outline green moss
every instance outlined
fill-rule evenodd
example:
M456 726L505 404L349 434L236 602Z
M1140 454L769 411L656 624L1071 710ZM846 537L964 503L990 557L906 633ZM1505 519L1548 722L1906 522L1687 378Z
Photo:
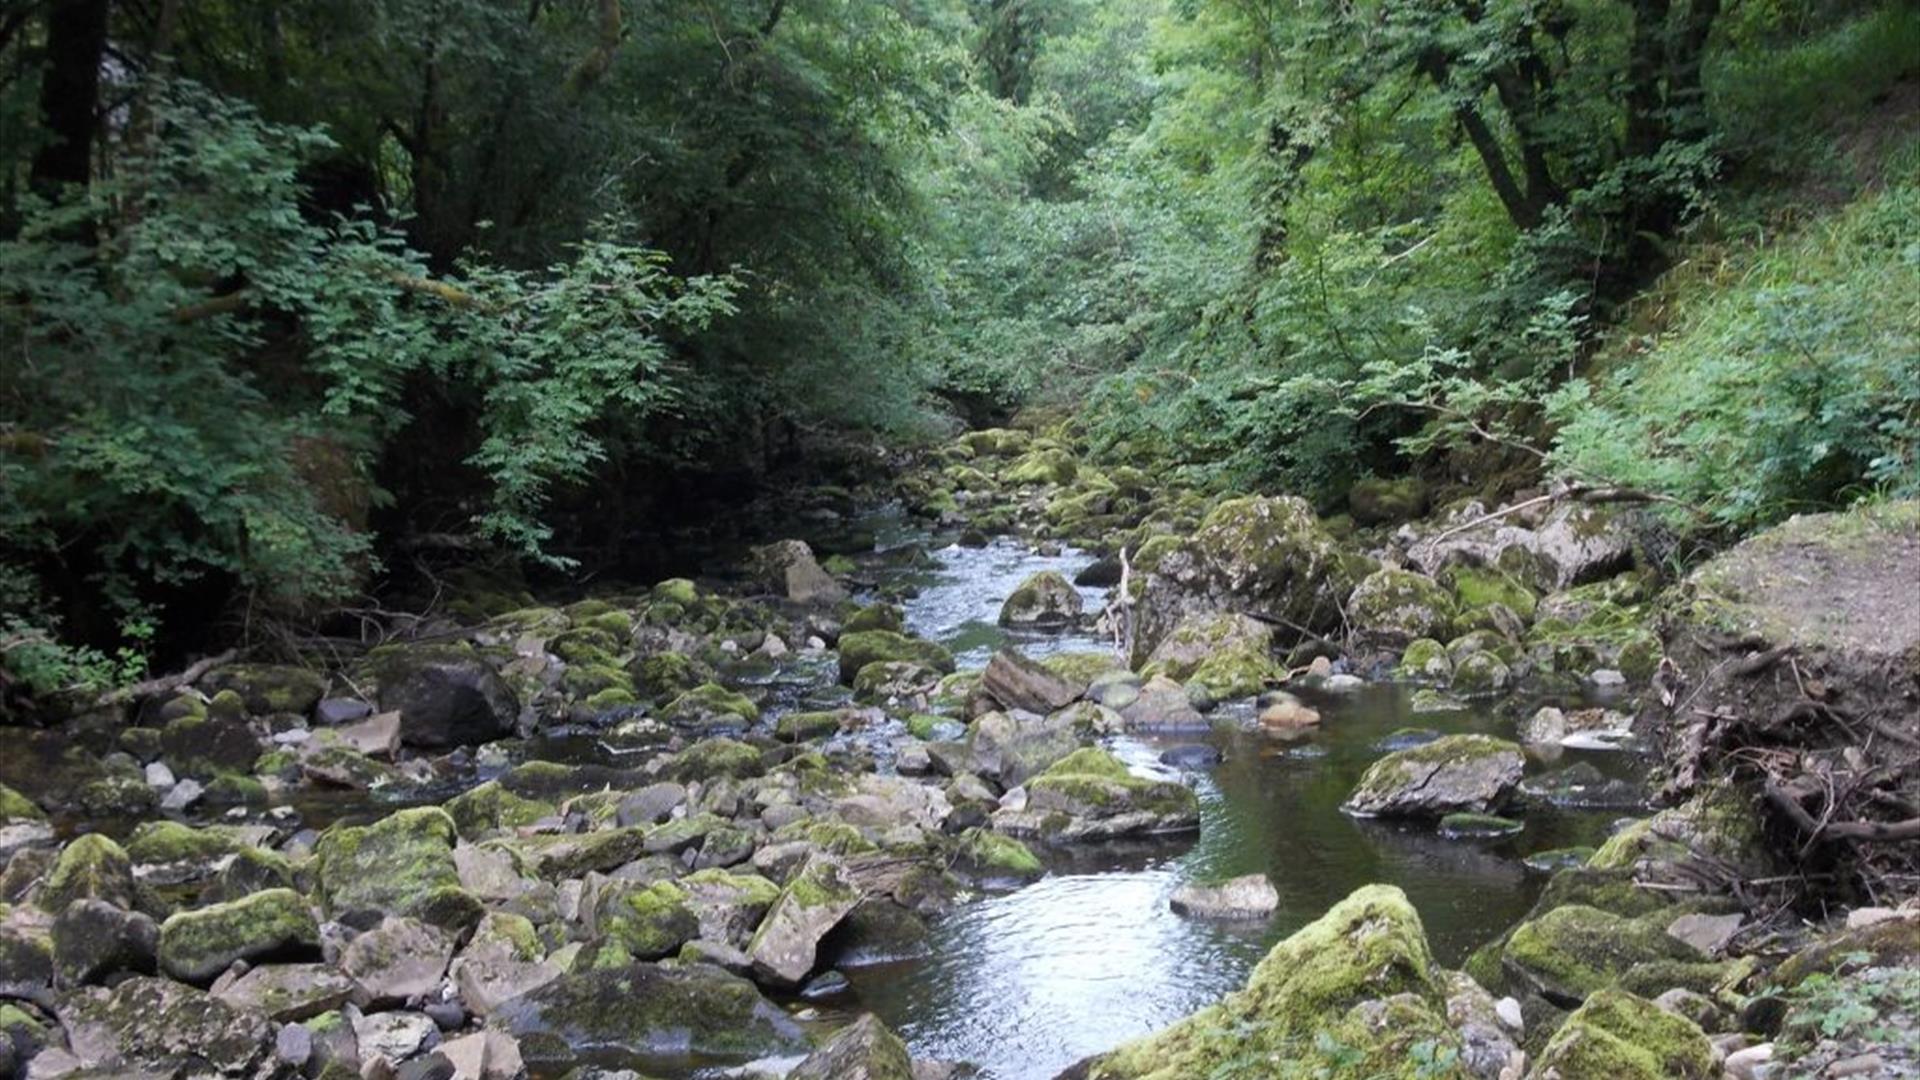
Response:
M692 689L704 681L706 672L703 666L685 654L674 652L663 652L648 656L638 662L636 671L639 688L650 699L656 701L671 699Z
M781 717L775 727L775 737L788 742L803 742L830 736L839 730L841 716L836 711L791 713Z
M1418 1047L1425 1045L1429 1059L1459 1045L1446 1020L1444 998L1417 914L1398 889L1376 885L1362 888L1272 950L1253 971L1245 988L1158 1034L1127 1045L1096 1061L1087 1073L1091 1080L1180 1080L1208 1076L1337 1077L1412 1077L1421 1074ZM1423 1075L1455 1078L1461 1073L1443 1068Z
M0 783L0 822L11 821L44 821L46 817L45 813L29 799L12 788Z
M244 719L247 711L245 699L234 689L224 689L213 695L206 704L206 713L209 717L232 720Z
M547 802L524 798L508 790L497 781L490 781L468 790L445 804L444 808L453 821L460 836L471 841L496 831L530 825L557 812L554 806Z
M587 708L597 713L606 713L617 709L630 708L639 705L639 700L633 691L626 686L611 685L588 696L585 702Z
M634 958L653 959L670 955L699 933L698 919L689 906L689 895L683 887L671 881L661 881L641 889L622 889L612 903L604 905L598 923L608 939Z
M1537 1075L1556 1075L1562 1080L1710 1080L1716 1076L1711 1045L1696 1023L1662 1010L1650 1002L1619 991L1604 990L1596 993L1567 1019L1548 1044L1534 1070Z
M662 717L672 723L697 724L728 716L737 717L749 724L759 719L759 709L751 700L740 694L710 681L682 694L662 709Z
M946 649L935 643L890 631L875 630L842 634L838 642L840 682L850 685L860 669L873 662L908 661L923 664L944 673L951 673L956 669L953 657Z
M1044 873L1044 866L1026 845L1017 839L976 827L968 829L960 835L957 853L960 860L978 871L991 875L1023 879L1037 877Z
M170 916L159 929L159 962L169 975L186 982L205 984L238 960L252 960L299 951L318 951L319 933L317 924L303 897L289 889L269 889L240 899Z
M243 700L246 711L257 714L280 713L306 714L325 693L325 680L320 674L303 668L279 665L255 664L229 664L216 669L200 681L201 688L215 694L226 689L234 690Z
M1205 658L1191 673L1186 680L1189 684L1202 687L1217 700L1231 700L1255 696L1268 686L1284 682L1286 674L1286 667L1261 648L1241 648L1216 653Z
M1654 925L1583 905L1569 905L1556 908L1513 929L1502 956L1507 969L1545 992L1550 999L1579 1000L1614 984L1634 965L1655 961L1698 959L1698 955Z
M205 796L214 805L262 805L268 801L269 795L265 785L253 777L233 772L221 772L206 785Z
M369 826L336 826L323 833L315 847L317 895L330 914L364 909L410 914L437 889L459 885L451 852L458 830L452 818L439 807L422 807L399 811Z
M1456 614L1454 598L1430 577L1400 569L1388 568L1370 573L1357 585L1347 603L1347 616L1354 626L1366 633L1402 641L1421 638L1445 638L1451 633Z
M1413 641L1406 648L1396 669L1396 676L1411 680L1444 682L1452 680L1452 661L1445 645L1435 639L1421 638Z
M1000 479L1009 485L1052 484L1062 485L1072 483L1078 471L1078 463L1070 452L1060 449L1039 449L1026 454L1017 459L1000 474Z
M299 766L299 755L293 750L281 748L264 752L255 760L252 769L255 775L288 778L297 773Z
M681 577L662 581L654 586L651 593L654 599L688 608L693 607L699 600L698 589L693 581Z
M882 630L899 633L904 631L904 614L898 606L885 603L877 603L861 609L845 620L842 627L842 634Z
M727 738L711 738L695 743L666 761L661 770L661 775L678 780L704 780L725 776L742 779L760 774L765 769L761 752L751 745Z
M1075 776L1091 776L1122 780L1131 779L1131 775L1124 763L1106 750L1096 747L1083 747L1074 751L1048 768L1043 775L1056 777Z
M1494 568L1461 565L1450 568L1444 574L1444 580L1463 610L1479 609L1495 604L1503 605L1527 620L1531 620L1538 605L1538 597L1527 585L1516 577Z
M1119 657L1110 652L1095 652L1064 652L1052 654L1040 659L1041 664L1050 671L1069 681L1082 686L1088 685L1101 675L1127 669Z
M37 893L36 902L41 908L56 913L63 911L73 900L87 898L100 899L124 908L131 908L134 903L134 883L131 858L120 845L100 834L86 834L70 842L62 852Z
M129 839L126 850L133 861L143 864L161 864L188 861L211 861L233 852L242 846L230 836L212 829L199 829L169 820L143 822Z

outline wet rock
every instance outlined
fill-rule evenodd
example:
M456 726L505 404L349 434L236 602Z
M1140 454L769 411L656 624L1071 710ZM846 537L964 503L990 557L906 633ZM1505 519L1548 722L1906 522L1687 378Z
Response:
M991 658L982 675L981 688L1004 707L1043 715L1063 708L1079 698L1086 687L1076 680L1070 680L1012 649L1001 649Z
M371 672L378 685L377 701L381 710L400 713L401 738L407 745L433 749L487 742L511 733L521 707L515 693L499 675L469 647L440 645L411 645L395 647L371 661Z
M238 900L172 915L160 926L158 958L162 970L183 982L205 985L237 961L318 959L320 942L317 924L304 898L291 890L273 888Z
M1072 582L1077 587L1110 588L1119 584L1122 576L1122 562L1117 552L1100 557L1076 574Z
M229 690L234 691L244 704L245 711L255 715L286 713L304 716L313 710L325 692L325 680L320 674L303 668L280 665L256 664L229 664L215 669L200 679L199 687L210 696Z
M144 913L130 912L98 899L80 899L68 905L55 920L51 933L56 974L63 988L117 981L119 976L155 974L160 929L153 919Z
M799 1027L782 1011L761 997L751 982L702 964L676 967L641 963L565 975L530 993L502 1004L493 1017L494 1024L518 1038L533 1067L542 1063L533 1054L533 1038L558 1040L573 1052L610 1050L639 1056L674 1057L690 1054L711 1058L739 1060L804 1050L808 1044Z
M859 671L870 663L906 661L924 665L944 673L955 671L954 659L947 650L936 643L886 630L872 630L842 634L839 643L839 676L842 683L851 685Z
M924 709L942 681L942 674L937 668L913 661L881 661L864 665L852 681L856 701L898 709Z
M356 987L353 980L320 963L257 966L230 983L213 991L216 998L237 1009L260 1013L277 1023L292 1023L310 1019L339 1008L353 999Z
M1011 713L991 712L974 721L970 728L967 741L973 769L982 774L996 779L1004 786L1014 786L1041 772L1080 747L1071 713L1056 713L1046 716L1017 711Z
M1232 657L1270 666L1274 633L1271 627L1247 616L1230 612L1200 612L1185 617L1169 631L1147 656L1144 672L1164 675L1175 680L1188 680L1204 665L1221 657Z
M596 899L593 925L605 939L635 959L656 960L673 954L700 934L699 920L690 905L687 891L673 881L659 881L644 885L636 882L610 881Z
M1649 1001L1617 990L1598 991L1557 1030L1528 1076L1564 1080L1717 1080L1711 1044L1695 1023L1662 1010Z
M804 541L788 539L753 549L749 561L749 574L755 584L777 595L799 603L830 605L846 597L845 589L816 562L812 549Z
M1170 907L1178 914L1207 919L1262 919L1271 915L1279 903L1278 893L1266 875L1255 873L1211 885L1188 883L1177 888L1170 899Z
M460 879L451 854L457 831L451 816L436 806L401 810L369 826L336 826L320 836L314 855L316 894L323 908L332 915L359 912L410 914L419 912L439 889L457 888Z
M1192 791L1180 783L1135 778L1120 760L1098 748L1081 748L1026 783L1024 805L1005 805L993 815L995 829L1018 836L1042 836L1052 840L1075 842L1188 831L1198 826L1198 803Z
M1569 808L1632 808L1643 804L1645 796L1637 784L1627 780L1607 777L1590 762L1578 762L1564 769L1525 778L1520 782L1520 791L1529 799Z
M1458 1054L1461 1042L1447 1018L1445 989L1415 912L1399 889L1375 884L1356 891L1321 918L1280 943L1253 970L1244 989L1154 1035L1130 1043L1065 1074L1119 1080L1220 1075L1247 1062L1257 1062L1262 1076L1403 1076L1419 1045L1429 1054Z
M1117 709L1128 732L1159 733L1208 730L1207 720L1190 702L1184 688L1171 680L1157 676L1140 687L1134 700Z
M392 760L398 752L402 737L401 714L396 711L387 711L329 729L331 736L337 738L349 749L368 756Z
M756 978L773 986L795 987L801 984L816 964L818 943L858 904L861 894L846 881L837 862L816 854L799 868L770 909L746 949L752 960Z
M1135 659L1142 662L1186 616L1225 610L1255 611L1317 631L1333 629L1353 583L1337 544L1320 526L1310 507L1300 499L1251 497L1227 501L1214 509L1187 542L1165 556L1146 580L1136 611Z
M269 1054L273 1039L266 1018L258 1013L236 1009L199 990L163 978L137 977L122 983L110 991L88 990L69 997L58 1012L74 1057L81 1067L105 1072L237 1076L248 1076Z
M438 987L453 952L454 943L441 929L412 918L387 917L373 928L356 936L340 956L339 968L354 981L366 1002L375 1005L399 1004L423 996Z
M615 821L621 827L657 824L667 819L675 809L686 801L688 792L685 786L677 782L665 781L646 786L623 797L617 807Z
M679 729L703 733L742 731L760 718L759 709L750 698L715 683L708 682L682 693L660 710L659 718Z
M905 1045L874 1016L866 1014L834 1034L824 1045L804 1059L788 1076L788 1080L913 1080L913 1067Z
M1257 720L1263 728L1275 731L1294 731L1316 727L1321 721L1321 714L1292 695L1283 693L1276 693L1262 699L1264 703Z
M1514 929L1502 950L1502 963L1509 976L1551 1002L1565 1006L1575 1005L1594 993L1615 984L1637 965L1671 961L1702 960L1701 953L1667 935L1662 926L1580 904L1567 904L1554 908Z
M1223 756L1217 747L1205 744L1187 744L1169 748L1159 755L1160 762L1173 767L1190 770L1200 770L1212 768L1220 764Z
M1579 709L1569 712L1553 707L1542 707L1520 725L1519 736L1522 742L1534 745L1549 745L1577 749L1617 749L1632 740L1632 717L1628 714L1600 708Z
M1516 744L1481 735L1455 735L1387 755L1370 766L1344 806L1351 813L1366 816L1438 817L1458 811L1485 813L1498 808L1517 783L1524 768L1524 755Z
M1045 867L1028 847L1017 839L976 827L967 829L960 835L955 854L954 868L983 884L1006 886L1034 880L1044 875Z
M1077 589L1060 572L1048 570L1031 575L1006 598L999 612L998 621L1001 626L1043 629L1063 627L1077 620L1083 612L1084 601Z
M1524 823L1517 820L1488 814L1457 812L1445 815L1439 820L1438 831L1444 837L1455 839L1491 839L1514 835L1524 830Z

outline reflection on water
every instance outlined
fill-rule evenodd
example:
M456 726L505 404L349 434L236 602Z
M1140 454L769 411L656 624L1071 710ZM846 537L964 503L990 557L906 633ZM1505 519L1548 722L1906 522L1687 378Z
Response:
M1197 840L1045 852L1055 875L1021 890L969 904L935 925L931 956L921 961L851 971L861 1008L873 1010L907 1040L915 1055L973 1062L999 1080L1051 1077L1073 1062L1164 1026L1238 988L1266 950L1361 885L1384 881L1403 887L1421 915L1438 960L1453 965L1523 915L1543 883L1519 862L1528 853L1598 840L1614 814L1528 807L1522 834L1494 841L1443 840L1427 825L1355 820L1338 806L1390 736L1408 727L1512 736L1512 720L1485 709L1414 718L1401 688L1373 687L1317 702L1326 719L1321 730L1299 742L1283 743L1224 722L1207 739L1222 752L1221 764L1190 776L1201 798L1202 828ZM1003 542L983 551L942 550L942 571L907 608L910 625L985 660L990 644L971 645L969 635L990 624L1001 600L1028 572L1061 565ZM1239 929L1174 917L1167 905L1172 890L1187 880L1215 880L1252 872L1267 873L1280 893L1280 907L1269 923ZM1196 741L1189 737L1176 741L1127 741L1117 748L1130 763L1150 763L1167 747ZM1622 755L1569 753L1555 765L1586 759L1610 775L1625 775L1638 765ZM1098 647L1085 639L1070 648Z

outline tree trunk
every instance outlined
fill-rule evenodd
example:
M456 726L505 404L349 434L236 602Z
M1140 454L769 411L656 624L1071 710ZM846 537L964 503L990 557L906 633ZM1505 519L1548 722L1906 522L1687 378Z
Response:
M107 37L109 0L55 0L47 14L47 64L40 91L40 113L50 141L37 152L29 176L36 190L53 191L64 185L87 185L92 175L92 152L97 130L99 74Z

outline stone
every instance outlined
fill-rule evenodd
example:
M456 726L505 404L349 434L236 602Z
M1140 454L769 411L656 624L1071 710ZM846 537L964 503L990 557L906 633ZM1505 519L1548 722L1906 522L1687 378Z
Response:
M974 826L964 831L958 839L953 867L984 885L1016 885L1044 876L1045 867L1027 846L1017 839Z
M1722 953L1744 925L1745 916L1738 913L1715 915L1700 913L1690 913L1674 919L1665 929L1669 935L1705 955L1716 956Z
M325 692L325 680L319 673L294 666L262 664L227 664L212 670L199 680L199 688L211 697L229 689L238 695L246 712L256 715L283 713L303 716L312 711Z
M1017 711L1012 713L990 712L976 719L969 729L966 745L978 773L997 779L1003 786L1015 786L1038 774L1079 747L1079 739L1070 713L1059 713L1043 716Z
M352 940L340 956L339 967L355 983L368 1003L376 1006L398 1004L417 999L438 988L454 949L454 943L441 929L412 918L390 916Z
M1737 1080L1760 1080L1770 1073L1764 1068L1773 1060L1774 1046L1769 1042L1747 1047L1734 1051L1726 1056L1723 1066L1727 1074Z
M438 1046L438 1052L452 1064L457 1080L517 1080L525 1074L526 1068L518 1042L506 1032L487 1030L450 1040Z
M1077 750L1027 782L1025 805L1004 806L992 815L995 829L1017 836L1036 836L1063 842L1079 842L1191 831L1198 826L1198 801L1192 790L1177 782L1153 780L1133 776L1125 765L1106 751L1090 747Z
M1530 745L1546 745L1577 749L1602 750L1623 748L1632 741L1632 717L1625 713L1599 708L1580 709L1569 712L1550 706L1541 708L1520 724L1518 733L1521 741Z
M622 828L640 825L653 825L665 821L675 809L685 803L688 793L686 786L676 782L664 781L648 785L623 797L616 808L615 819L617 825Z
M1370 766L1344 805L1348 812L1363 816L1438 817L1460 811L1486 813L1498 809L1517 783L1524 769L1525 758L1518 745L1483 735L1451 735L1420 746L1390 753Z
M1569 1008L1599 991L1614 985L1637 965L1667 961L1696 961L1704 958L1698 951L1666 934L1659 926L1582 904L1571 903L1558 906L1514 928L1501 950L1502 966L1510 978L1552 1002Z
M213 992L215 997L238 1009L261 1013L276 1023L294 1024L340 1008L354 998L356 986L353 980L321 964L276 964L255 967L223 987L216 987Z
M323 833L313 849L316 897L331 916L364 911L386 914L414 914L439 890L458 886L459 878L452 854L457 828L447 812L437 807L421 807L398 811L368 826L336 826Z
M843 877L839 863L816 853L797 870L769 909L745 950L751 959L756 979L772 986L791 988L799 986L814 969L819 944L860 901L860 892Z
M501 676L469 647L441 645L407 645L376 654L369 668L378 685L376 699L380 710L400 713L401 740L409 746L437 749L482 743L511 734L520 709L518 698Z
M999 612L998 621L1001 626L1043 629L1064 627L1079 619L1084 609L1084 601L1079 592L1065 576L1056 571L1048 570L1031 575L1006 598Z
M1207 720L1191 704L1184 688L1167 678L1155 676L1140 687L1134 700L1117 709L1128 732L1167 733L1208 730Z
M151 975L156 972L159 930L154 920L144 913L127 911L102 900L86 898L71 902L54 921L51 932L55 973L61 987L75 987L112 981L114 977L128 974Z
M363 1065L384 1060L391 1067L414 1057L432 1045L438 1037L438 1026L423 1013L410 1011L353 1013L351 1021Z
M689 1054L707 1058L739 1061L761 1056L802 1052L809 1046L799 1026L781 1010L763 998L751 982L707 965L668 966L637 963L564 975L531 992L502 1004L492 1018L492 1026L515 1036L526 1049L534 1037L557 1040L575 1051L617 1052L640 1057L681 1058Z
M1248 1063L1258 1063L1252 1076L1408 1076L1417 1045L1428 1054L1458 1055L1462 1045L1446 1014L1446 988L1433 961L1418 916L1399 889L1374 884L1356 891L1315 921L1275 946L1250 974L1245 988L1159 1032L1126 1044L1071 1073L1111 1080L1169 1080L1230 1074Z
M398 753L402 734L401 715L400 711L386 711L369 716L356 722L346 724L330 729L347 747L367 756L392 760Z
M1349 621L1365 641L1376 645L1402 647L1417 639L1432 638L1444 639L1452 635L1456 614L1454 597L1437 582L1427 576L1403 569L1384 568L1362 579L1348 599L1346 609Z
M1321 723L1321 713L1288 694L1278 694L1261 709L1257 721L1265 728L1276 731L1294 731L1315 727Z
M135 884L130 857L120 845L100 834L90 833L74 839L62 851L35 897L36 904L45 910L56 913L64 910L74 899L99 899L123 908L135 907Z
M1531 1076L1553 1076L1563 1080L1718 1080L1710 1042L1697 1024L1662 1010L1650 1002L1618 990L1603 990L1594 994L1564 1022L1543 1050Z
M708 682L687 690L661 708L659 718L677 728L702 734L741 731L759 719L759 709L751 699L716 683Z
M1363 526L1394 525L1420 517L1426 510L1429 495L1426 486L1418 477L1385 478L1367 477L1355 482L1348 492L1348 508L1355 522Z
M237 961L294 960L319 957L319 928L304 897L289 889L269 889L243 898L172 915L160 926L158 956L160 967L172 977L188 983L206 985Z
M1261 919L1269 916L1278 908L1279 894L1265 874L1255 873L1211 885L1188 883L1177 888L1170 899L1170 907L1177 914L1209 919Z
M846 598L845 589L816 562L813 551L804 541L789 539L752 549L749 559L749 576L757 586L797 603L830 605Z
M363 719L375 711L370 703L358 699L330 697L321 699L317 704L314 711L314 719L319 723L326 726L336 726Z
M913 1066L904 1043L871 1014L865 1014L837 1032L827 1042L799 1063L788 1075L787 1080L914 1080Z
M112 1075L152 1071L161 1074L246 1076L269 1056L273 1036L264 1015L234 1008L202 991L159 977L135 977L109 990L87 990L65 999L58 1014L67 1035L69 1049L81 1067Z
M0 998L13 998L50 1003L55 970L55 963L52 945L46 934L29 930L25 927L0 923Z
M1078 699L1085 690L1085 686L1058 674L1041 664L1012 649L1000 649L989 661L981 677L981 688L1005 708L1044 715L1059 710Z
M872 630L841 634L839 641L839 677L842 684L851 685L859 671L870 663L883 662L910 662L923 665L944 673L952 673L955 669L953 657L945 648L933 642L886 630Z

